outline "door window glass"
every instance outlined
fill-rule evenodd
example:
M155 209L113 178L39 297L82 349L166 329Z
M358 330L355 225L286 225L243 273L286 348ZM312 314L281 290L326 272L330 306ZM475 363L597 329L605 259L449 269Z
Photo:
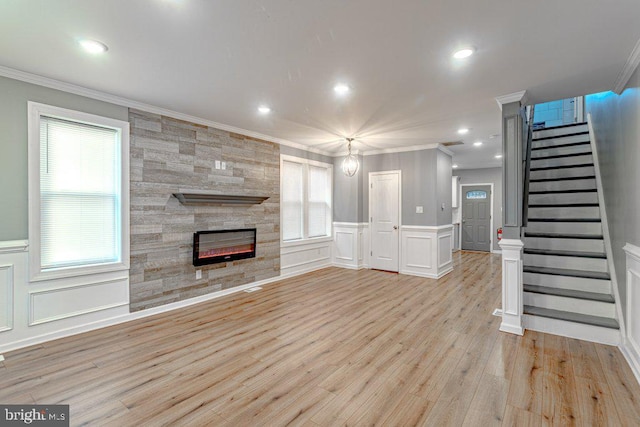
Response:
M474 191L470 191L466 192L466 199L486 199L487 197L487 191L475 190Z

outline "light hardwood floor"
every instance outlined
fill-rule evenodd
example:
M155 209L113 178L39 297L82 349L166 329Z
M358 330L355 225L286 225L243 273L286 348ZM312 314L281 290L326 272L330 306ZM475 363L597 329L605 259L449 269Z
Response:
M0 403L70 404L72 425L152 426L156 425L303 426L355 425L432 426L640 425L640 387L617 348L533 332L520 337L498 332L499 319L490 314L500 303L500 256L476 253L456 253L454 272L437 281L377 271L358 271L330 268L265 286L261 292L234 294L192 307L8 353L0 368Z

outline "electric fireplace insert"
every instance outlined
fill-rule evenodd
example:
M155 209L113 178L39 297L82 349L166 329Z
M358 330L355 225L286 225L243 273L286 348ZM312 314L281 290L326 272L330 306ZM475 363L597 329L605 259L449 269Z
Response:
M193 266L199 266L255 257L256 237L256 228L249 229L222 230L202 231L194 232L193 253Z

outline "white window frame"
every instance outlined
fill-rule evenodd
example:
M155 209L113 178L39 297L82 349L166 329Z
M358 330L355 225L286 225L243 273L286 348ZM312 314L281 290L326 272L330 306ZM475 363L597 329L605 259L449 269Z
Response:
M124 121L29 101L28 106L28 179L29 187L28 191L29 201L29 273L30 281L40 281L61 278L128 270L130 266L130 256L129 193L129 123ZM120 169L121 195L120 206L121 234L120 238L121 246L121 257L120 261L108 263L90 264L43 270L41 266L41 245L40 164L40 120L41 116L57 118L85 124L89 124L114 129L120 138Z
M298 157L289 155L281 154L280 159L280 193L282 196L282 175L283 165L285 161L301 164L303 165L303 237L299 239L284 240L282 226L280 228L280 240L282 246L294 246L306 242L320 242L333 240L333 164ZM328 170L329 181L329 196L327 218L327 236L308 237L309 233L309 211L308 188L309 166L321 167ZM283 220L281 207L281 225Z

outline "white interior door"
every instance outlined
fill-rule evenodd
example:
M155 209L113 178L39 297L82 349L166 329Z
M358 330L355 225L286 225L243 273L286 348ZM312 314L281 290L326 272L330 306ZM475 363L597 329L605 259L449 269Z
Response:
M388 172L377 172L369 174L369 209L371 236L371 251L370 264L371 268L396 272L399 270L399 237L400 215L400 171L390 171Z

